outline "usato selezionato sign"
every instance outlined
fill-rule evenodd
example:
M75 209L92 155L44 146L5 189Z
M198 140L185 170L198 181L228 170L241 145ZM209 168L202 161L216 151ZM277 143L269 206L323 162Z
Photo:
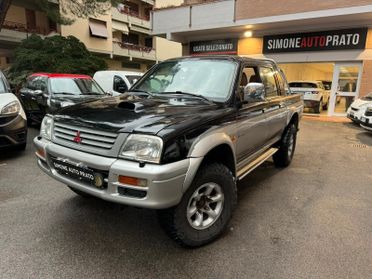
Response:
M295 34L264 36L263 49L263 54L271 53L290 52L313 51L345 50L361 49L365 49L368 28L359 28L357 29L353 29L329 31L307 33Z
M237 39L225 39L223 40L203 41L191 42L190 45L190 54L192 55L221 54L237 54Z

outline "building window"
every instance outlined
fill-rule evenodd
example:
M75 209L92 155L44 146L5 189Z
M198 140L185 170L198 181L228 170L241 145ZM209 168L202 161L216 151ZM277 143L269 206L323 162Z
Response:
M57 32L57 26L56 22L55 22L48 18L48 21L49 31L53 31Z
M107 39L108 38L108 34L107 25L105 21L102 21L94 19L89 19L89 26L90 36L94 37Z
M135 69L139 69L140 71L141 67L141 64L137 63L125 62L123 60L122 65L122 67L125 68Z
M139 45L139 36L137 34L130 33L130 34L126 35L128 34L122 34L122 42L124 43L136 45Z
M153 38L151 37L147 37L149 38L145 38L145 46L151 48L153 48Z

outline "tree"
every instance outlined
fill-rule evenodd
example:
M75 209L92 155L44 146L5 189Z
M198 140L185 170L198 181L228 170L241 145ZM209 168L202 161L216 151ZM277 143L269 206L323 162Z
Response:
M53 0L28 0L26 1L31 2L42 11L44 11L51 20L61 24L72 24L76 18L86 18L90 16L96 16L104 14L111 6L111 5L115 5L121 1L119 0ZM0 0L0 30L1 30L5 16L8 10L12 0Z
M45 72L68 73L84 74L93 75L96 71L106 69L107 65L104 59L96 56L89 52L83 43L73 36L63 37L59 35L48 37L44 39L37 35L33 34L28 38L22 41L18 48L15 51L15 60L8 73L8 77L13 85L18 85L24 81L25 77L34 72Z

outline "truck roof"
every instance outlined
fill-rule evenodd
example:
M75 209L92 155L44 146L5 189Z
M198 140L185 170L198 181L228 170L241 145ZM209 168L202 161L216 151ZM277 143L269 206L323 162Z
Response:
M197 55L193 56L187 56L169 59L166 61L174 61L192 59L198 59L215 60L213 59L220 60L230 60L238 62L247 62L260 61L264 61L272 63L274 62L274 60L267 58L260 58L246 57L235 55Z

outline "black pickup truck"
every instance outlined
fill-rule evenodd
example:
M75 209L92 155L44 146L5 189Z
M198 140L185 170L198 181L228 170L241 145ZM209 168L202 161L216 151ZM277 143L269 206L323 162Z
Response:
M300 96L290 94L285 77L273 61L243 58L232 56L210 56L206 57L190 57L168 60L153 67L126 93L117 97L109 97L64 108L43 118L40 136L34 139L39 167L47 174L70 187L72 191L82 196L94 196L111 202L158 210L159 221L169 236L183 246L196 247L209 243L218 237L227 226L237 201L237 182L266 160L272 156L276 167L285 167L290 164L295 150L297 130L303 109L303 102Z

